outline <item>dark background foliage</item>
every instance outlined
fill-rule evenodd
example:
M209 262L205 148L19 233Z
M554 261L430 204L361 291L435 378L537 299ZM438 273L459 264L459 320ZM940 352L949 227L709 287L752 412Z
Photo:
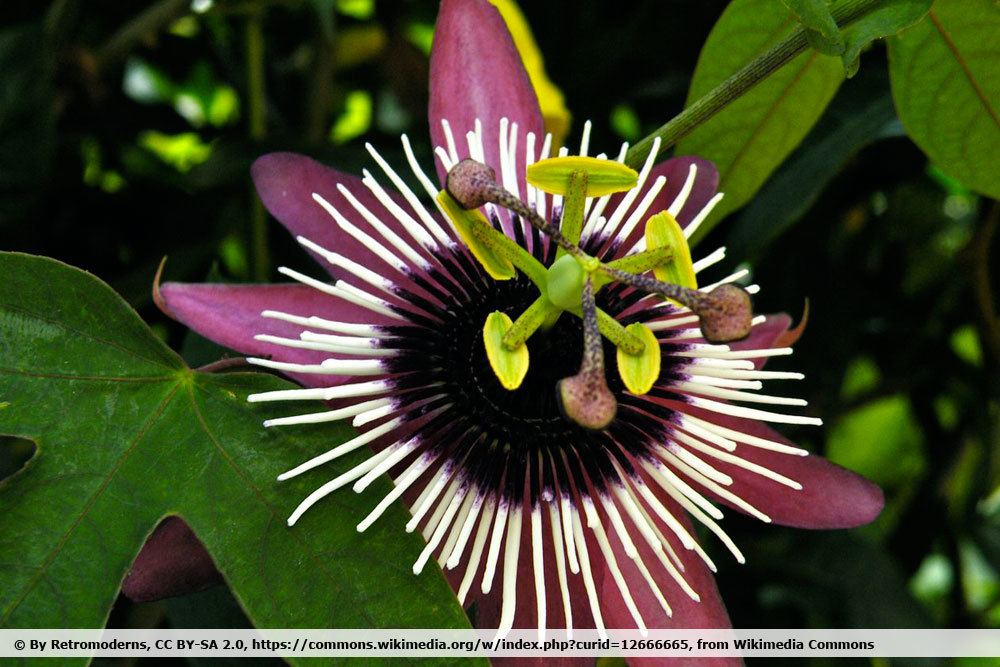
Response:
M866 52L859 75L845 83L818 125L750 204L713 230L702 247L726 244L730 258L751 263L762 290L757 311L801 313L808 298L808 326L793 359L774 363L807 372L800 389L827 426L788 432L805 446L870 477L886 490L887 510L873 525L853 531L818 533L767 526L733 515L727 527L749 557L745 567L720 559L719 585L737 627L1000 627L1000 461L997 390L1000 335L996 315L997 278L991 271L1000 207L944 175L903 135L891 102L883 46ZM277 265L305 266L304 256L258 205L247 170L252 159L269 150L298 150L352 173L366 165L365 139L395 158L401 131L409 134L419 154L426 155L427 52L436 10L435 1L293 0L216 0L205 13L193 13L191 0L8 2L0 10L0 236L3 248L51 256L92 272L110 283L194 366L225 354L159 314L149 297L153 273L165 254L169 280L274 280ZM583 0L572 3L523 3L553 81L560 86L574 115L572 142L585 118L594 122L593 144L613 151L621 140L639 138L681 109L701 45L725 4L719 0L617 3ZM126 626L228 627L246 622L223 588L165 602L136 606L120 600L110 622ZM0 447L0 477L12 474L31 453L31 444L6 438Z

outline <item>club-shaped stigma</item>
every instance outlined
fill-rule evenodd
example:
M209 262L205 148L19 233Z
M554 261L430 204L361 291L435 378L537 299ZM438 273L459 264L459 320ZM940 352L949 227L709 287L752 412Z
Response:
M583 355L580 369L577 374L560 380L557 384L557 396L560 408L566 418L584 428L592 430L602 430L611 423L617 413L617 402L606 381L602 338L598 328L597 315L592 278L588 275L582 290L582 317L584 333Z
M523 218L540 231L548 236L560 247L568 253L577 256L583 256L583 252L555 226L545 220L519 198L504 188L496 179L495 171L489 166L468 157L458 163L449 171L446 182L446 190L461 206L467 209L479 208L489 202L506 209Z
M691 309L699 318L700 329L705 339L711 343L726 343L741 340L748 336L752 328L753 311L749 294L741 287L729 283L718 286L709 292L705 292L659 281L644 275L634 275L621 270L604 267L604 271L613 278L644 291L657 294L674 300Z

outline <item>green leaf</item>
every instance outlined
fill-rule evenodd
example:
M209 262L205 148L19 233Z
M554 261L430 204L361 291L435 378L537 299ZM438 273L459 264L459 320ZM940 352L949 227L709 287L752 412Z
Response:
M924 20L889 41L890 70L893 94L899 116L912 139L941 169L976 191L1000 199L1000 91L1000 12L992 0L950 0L936 3Z
M871 402L853 410L838 420L831 428L826 450L828 459L857 472L882 486L894 489L913 481L923 474L926 467L922 432L913 414L912 407L905 396L894 395Z
M883 138L903 135L903 129L896 117L888 87L888 77L883 69L868 68L848 85L842 87L820 120L803 142L779 168L736 218L727 222L726 228L729 232L725 246L740 248L739 256L750 259L760 254L781 235L797 222L815 205L821 194L849 160L866 146Z
M727 194L695 235L701 237L727 214L745 204L802 139L821 115L843 79L843 69L838 59L810 50L793 59L680 141L676 154L696 154L713 161L720 172L720 189ZM798 25L782 3L771 0L734 0L723 13L711 32L701 52L688 96L688 104L699 98L765 50L784 38Z
M247 404L247 394L290 387L288 382L267 375L246 373L214 375L190 371L108 287L89 274L49 259L3 252L0 256L0 396L7 407L0 410L0 433L33 439L39 448L26 467L0 485L0 627L102 627L105 623L122 579L147 536L165 515L181 515L201 539L253 624L264 627L468 627L463 613L437 567L415 577L410 569L423 547L419 536L402 531L408 515L399 505L362 535L354 527L392 486L384 479L363 496L348 492L332 495L290 529L284 521L299 501L317 486L361 460L362 455L280 484L275 475L342 441L350 431L340 425L264 430L260 421L282 412L272 404Z
M861 51L876 39L892 36L912 25L926 15L931 6L933 0L884 0L883 6L867 14L844 29L845 48L842 57L847 75L852 77L858 68L858 61Z
M811 45L820 52L830 55L841 55L844 51L844 41L836 21L831 13L827 0L782 0L783 4L793 13L798 21L805 29Z

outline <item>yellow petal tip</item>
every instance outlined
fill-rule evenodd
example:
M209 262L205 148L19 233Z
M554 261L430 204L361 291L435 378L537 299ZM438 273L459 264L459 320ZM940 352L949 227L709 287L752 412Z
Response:
M550 194L563 195L567 194L572 173L586 174L587 178L586 196L595 197L628 190L637 185L638 175L636 171L616 161L594 157L568 156L551 158L536 162L527 168L526 177L530 184Z
M526 344L522 344L513 350L507 349L503 343L503 338L513 326L511 318L504 313L495 310L487 317L483 330L483 338L488 360L493 371L503 387L510 391L516 390L522 383L529 367L529 352Z
M658 340L653 332L646 326L640 323L634 323L625 328L627 332L643 341L644 347L641 353L636 355L631 355L619 348L617 352L617 362L619 374L628 391L633 394L640 395L646 394L652 387L660 375L661 365L661 354Z

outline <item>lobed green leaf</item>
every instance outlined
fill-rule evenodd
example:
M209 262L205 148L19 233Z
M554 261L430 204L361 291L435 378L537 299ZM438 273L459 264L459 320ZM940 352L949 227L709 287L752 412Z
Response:
M374 526L361 535L354 527L392 486L383 479L366 495L335 494L314 508L292 529L284 520L305 494L361 459L362 454L279 484L276 475L346 439L351 430L339 424L281 430L263 430L261 420L288 412L271 404L247 404L246 395L291 386L274 376L247 373L214 375L190 371L110 288L87 273L49 259L3 252L0 256L0 403L0 433L32 439L38 451L23 469L0 485L0 628L103 627L124 576L146 538L165 515L181 515L205 545L250 620L259 627L468 627L464 614L437 567L414 576L410 567L422 549L422 539L401 529L409 516L401 506L394 507Z

